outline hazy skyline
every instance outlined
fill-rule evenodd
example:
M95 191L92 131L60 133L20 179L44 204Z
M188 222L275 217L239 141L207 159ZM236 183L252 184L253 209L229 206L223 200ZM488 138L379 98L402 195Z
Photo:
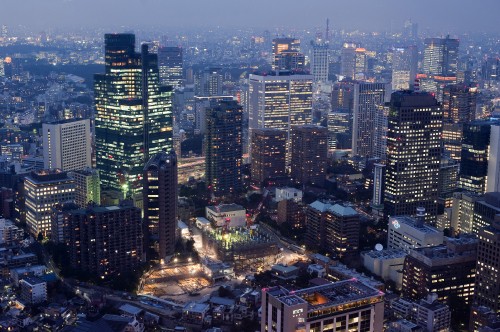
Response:
M163 0L23 0L20 1L2 1L0 15L0 24L5 24L13 29L17 26L22 25L34 30L58 28L101 28L136 26L151 26L187 28L208 27L212 26L268 28L282 27L311 28L324 25L326 18L330 19L332 29L340 29L370 31L390 31L400 31L405 20L409 19L419 24L420 31L430 30L434 32L498 32L497 17L500 7L500 0L484 0L477 2L457 0L422 0L418 1L372 0L343 1L333 0L312 0L308 2L292 0L245 0L185 0L181 1Z

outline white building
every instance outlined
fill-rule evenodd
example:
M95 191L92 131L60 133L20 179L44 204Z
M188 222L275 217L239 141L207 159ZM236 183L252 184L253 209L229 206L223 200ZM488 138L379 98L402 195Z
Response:
M34 265L32 266L28 266L19 268L11 269L10 272L11 279L13 280L16 285L18 285L20 280L25 278L28 276L41 276L47 272L47 267L44 265Z
M409 254L411 249L432 246L439 245L444 242L444 236L442 231L428 225L424 224L423 219L421 220L407 216L397 216L389 218L388 235L388 240L387 249L400 249Z
M66 171L83 169L88 167L92 167L91 154L91 144L90 119L84 119L82 120L68 120L52 123L44 123L42 128L43 138L44 168L49 169L59 168Z
M385 281L391 280L396 283L397 289L400 289L402 284L402 272L405 258L407 254L402 250L382 250L380 251L374 250L372 251L362 253L363 263L364 261L364 267L374 274L380 277Z
M43 302L47 300L47 283L39 278L37 277L28 276L23 278L20 282L21 292L21 299L30 304L35 304Z
M285 187L283 188L276 188L275 201L279 202L283 200L292 200L296 202L301 202L303 197L303 192L300 190L295 188L289 187Z
M69 177L75 180L75 202L79 207L85 208L90 201L97 204L101 204L100 178L98 170L89 168L85 168L87 169L79 170L68 173Z
M206 206L206 218L209 220L214 222L217 227L223 227L227 225L230 227L241 227L246 226L246 209L240 205L234 204L223 204L216 206Z
M313 76L315 82L328 82L328 75L329 65L328 54L329 50L328 44L324 43L314 43L312 48L311 67L311 73Z

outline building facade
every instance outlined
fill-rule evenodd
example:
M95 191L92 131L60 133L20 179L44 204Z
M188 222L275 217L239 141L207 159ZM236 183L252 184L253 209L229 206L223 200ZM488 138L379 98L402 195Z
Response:
M286 152L287 132L283 130L267 128L268 129L253 129L251 135L251 173L252 181L259 185L268 179L272 179L282 177L286 175Z

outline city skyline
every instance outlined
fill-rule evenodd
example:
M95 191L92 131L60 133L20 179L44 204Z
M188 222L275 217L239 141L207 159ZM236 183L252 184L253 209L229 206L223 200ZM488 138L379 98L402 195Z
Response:
M208 26L216 28L223 22L223 27L248 27L268 29L276 27L291 27L299 29L323 26L326 18L330 18L330 28L367 31L399 31L406 20L418 23L420 32L456 33L467 32L496 32L496 14L500 8L500 3L494 0L483 0L479 6L472 2L447 0L438 2L427 0L416 2L396 2L391 0L346 2L319 0L309 7L301 8L300 3L290 6L291 2L282 0L271 2L260 0L249 2L237 2L226 0L211 2L196 0L175 3L158 0L123 1L113 0L102 2L95 0L84 1L76 0L49 0L45 1L25 0L21 6L15 2L3 2L0 22L14 28L20 26L30 29L46 29L63 28L67 29L106 28L129 28L134 26L191 28ZM446 11L446 16L439 15ZM461 22L458 28L456 22Z

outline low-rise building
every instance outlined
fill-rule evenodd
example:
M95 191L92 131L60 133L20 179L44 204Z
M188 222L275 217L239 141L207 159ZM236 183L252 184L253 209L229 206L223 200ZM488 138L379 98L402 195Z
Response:
M294 279L298 276L299 268L298 268L294 266L289 266L278 264L271 266L271 274L277 278L284 280L290 280Z
M391 281L395 282L397 289L401 289L402 283L402 275L405 257L407 255L405 251L398 249L387 250L379 250L381 251L374 250L362 253L364 267L374 274L380 277L385 281L391 280Z
M24 277L20 280L21 294L21 299L27 303L32 304L36 304L47 300L47 283L39 278L31 276Z
M291 187L286 187L282 188L276 188L275 201L279 202L283 200L293 200L296 202L301 202L303 197L303 193L301 190Z
M211 221L214 222L217 227L242 227L246 226L246 209L240 205L236 204L221 204L217 206L207 206L205 212L206 210L206 218Z
M391 303L391 308L398 317L405 318L421 327L426 331L450 331L451 319L451 313L450 308L446 304L439 302L437 294L429 294L426 299L422 299L417 302L405 299L399 299Z
M182 319L187 322L201 325L204 321L206 316L210 309L210 305L206 303L189 302L183 307L182 314Z

